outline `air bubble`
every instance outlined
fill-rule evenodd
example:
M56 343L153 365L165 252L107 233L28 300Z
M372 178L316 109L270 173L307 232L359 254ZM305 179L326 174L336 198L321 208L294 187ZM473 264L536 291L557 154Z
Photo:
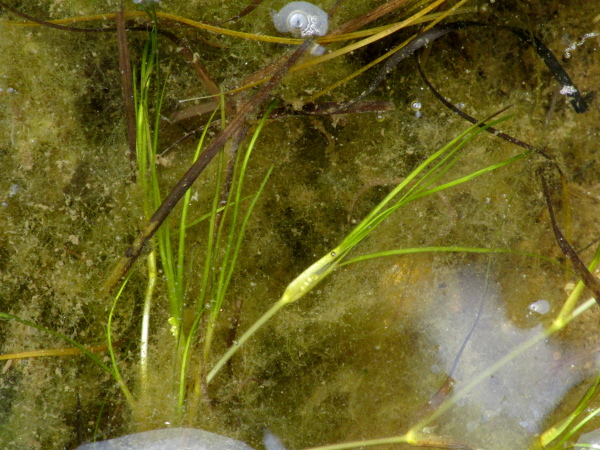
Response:
M418 120L419 119L422 117L422 113L420 111L422 107L422 103L420 101L416 100L414 101L412 101L410 106L413 111L415 111L415 116Z
M541 299L530 304L528 308L530 311L541 315L547 314L550 310L551 308L550 304L547 300Z
M422 103L417 100L411 102L411 109L414 111L420 111L422 107Z

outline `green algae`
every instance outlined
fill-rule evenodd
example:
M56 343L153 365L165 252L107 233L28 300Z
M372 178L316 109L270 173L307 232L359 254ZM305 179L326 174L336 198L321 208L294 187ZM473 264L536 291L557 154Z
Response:
M564 299L565 272L537 260L511 256L493 257L489 269L487 256L437 254L389 258L344 267L301 302L282 312L234 358L231 374L220 374L211 390L212 408L202 405L190 424L259 444L262 426L268 426L291 448L400 434L422 417L424 406L442 383L451 363L441 357L441 347L456 353L474 317L477 301L461 293L472 269L481 277L477 298L485 295L485 285L500 285L496 307L506 312L487 319L516 331L533 329L541 319L528 313L527 305L543 297L556 309ZM0 200L0 309L61 332L89 346L103 343L108 304L96 297L99 285L142 225L141 195L130 182L114 34L86 35L41 28L21 29L2 25L0 86ZM397 107L380 121L372 114L309 118L292 117L269 122L258 142L248 178L248 192L255 192L268 165L275 164L272 180L252 220L230 298L244 298L240 330L246 330L280 295L287 283L329 249L336 245L367 212L421 161L467 126L443 108L423 87L411 62L399 67L372 98L392 99ZM423 65L439 91L479 118L513 102L517 117L503 126L504 130L540 147L558 161L572 182L572 242L589 259L598 224L597 107L579 116L572 111L532 52L511 38L487 31L461 34L435 44ZM77 429L89 440L98 419L101 433L109 435L163 426L172 420L171 365L173 359L165 291L162 285L153 311L150 391L134 415L127 411L112 380L83 357L15 359L1 376L0 438L10 448L70 448L78 442ZM539 157L422 201L390 219L360 247L360 253L413 246L458 245L507 247L561 258L552 236L534 171L544 160ZM571 1L568 8L561 2L491 5L494 15L514 25L530 26L559 56L570 41L595 29L583 2ZM219 83L227 89L280 55L285 47L196 32L189 34L194 50ZM534 432L520 426L504 403L467 405L440 427L449 437L489 448L524 448ZM128 379L135 380L137 328L145 276L140 262L116 314L115 336L134 340L119 347L120 368ZM275 93L290 102L310 94L371 60L368 52L361 52L289 77ZM176 100L206 94L197 78L177 54L175 45L161 41L163 63L168 71L167 108L177 108ZM562 61L582 92L590 92L600 79L596 41L588 42ZM2 353L66 346L63 342L15 323L1 322ZM484 135L469 147L469 157L456 168L457 176L516 153L516 148ZM72 2L57 2L54 9L36 2L22 2L22 10L39 17L52 18L115 11L117 2ZM171 2L163 8L192 19L212 21L236 15L245 2ZM597 339L584 332L598 322L592 310L557 338L557 365L577 349L597 346ZM164 189L176 182L188 165L195 143L187 143L176 149L161 172ZM268 13L284 1L262 6L234 27L247 32L274 34ZM212 193L212 167L192 187L194 214L207 213ZM225 305L214 348L214 363L226 348L226 336L234 305ZM467 379L487 362L488 347L475 351L458 366ZM193 259L202 260L205 225L198 225L188 235ZM374 75L368 75L326 99L344 101L361 92ZM346 2L337 24L371 8L370 2ZM534 406L545 391L529 390L525 381L517 386ZM134 65L145 35L130 33ZM423 103L423 118L417 120L409 105L415 98ZM164 144L182 133L177 125L165 127ZM594 367L589 357L575 368L585 377ZM505 376L522 381L533 375L516 371ZM499 354L516 344L498 339ZM199 284L189 267L190 291ZM447 328L445 341L436 336L439 328ZM565 410L576 401L564 398Z

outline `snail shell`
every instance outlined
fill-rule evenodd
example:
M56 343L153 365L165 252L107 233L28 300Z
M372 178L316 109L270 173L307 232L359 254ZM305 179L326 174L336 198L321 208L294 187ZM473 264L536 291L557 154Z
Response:
M320 8L308 2L302 1L295 1L287 4L278 12L273 11L272 16L274 24L278 31L285 33L290 33L298 34L302 37L315 36L323 36L327 33L328 25L328 16L326 12Z

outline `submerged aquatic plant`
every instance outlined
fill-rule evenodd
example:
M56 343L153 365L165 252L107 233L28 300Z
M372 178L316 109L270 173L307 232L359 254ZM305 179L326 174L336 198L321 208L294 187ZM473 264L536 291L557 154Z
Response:
M529 150L500 163L492 165L472 173L467 176L434 187L430 187L445 174L458 160L457 152L474 137L486 128L502 121L498 120L487 124L477 124L469 128L431 156L418 166L397 186L343 239L341 243L308 268L288 285L279 300L241 336L237 344L229 349L207 376L208 383L242 345L275 314L283 307L301 299L338 267L346 256L382 222L395 211L418 199L463 183L483 174L519 160L529 155Z
M275 36L267 3L253 2L241 13L228 3L220 26L189 18L189 4L164 6L182 9L180 14L148 9L45 22L64 34L84 21L116 19L121 45L129 34L135 70L135 97L138 167L136 186L120 158L108 157L118 163L112 188L94 181L88 166L101 167L94 145L81 164L66 174L57 191L68 197L61 211L81 224L63 243L59 235L42 237L20 254L40 255L40 267L48 266L46 248L88 265L91 282L82 281L68 259L53 279L50 297L36 290L45 318L3 303L1 317L53 335L89 356L123 393L133 415L131 428L148 428L178 422L231 434L240 422L244 436L254 440L261 425L280 427L279 434L296 446L360 439L364 440L325 448L406 443L417 446L471 445L472 431L444 428L443 413L460 404L497 369L514 363L523 352L588 314L593 302L577 306L584 285L578 285L557 317L522 344L507 344L506 355L452 390L450 376L439 401L431 401L426 411L412 411L413 397L400 405L412 415L400 418L394 409L395 378L371 391L378 400L355 400L359 416L343 415L367 383L386 373L388 359L402 372L418 366L429 388L436 373L455 375L461 349L451 370L420 365L415 343L410 364L400 358L403 346L384 347L387 359L370 366L344 347L347 341L360 340L354 350L374 356L387 329L397 331L410 346L422 329L403 335L400 331L427 310L431 295L419 295L419 283L428 280L445 286L440 268L428 272L419 267L417 253L456 253L465 266L479 261L473 254L505 254L535 268L526 272L555 275L544 283L556 285L556 271L545 264L560 257L549 252L544 231L537 235L539 246L523 243L528 232L510 224L519 214L527 225L543 223L529 166L517 165L509 172L495 170L529 156L527 165L535 164L532 148L511 158L499 147L482 155L482 143L461 158L461 147L495 121L471 127L458 137L437 137L447 120L410 78L399 83L388 78L399 61L420 47L414 38L383 41L411 24L428 23L430 36L446 33L452 26L434 26L446 16L476 10L460 1L446 12L433 13L443 1L408 2L390 1L368 12L357 2L339 11L348 21L317 40L328 52L319 57L296 60L311 43L307 43L291 58L269 43L300 45L300 39ZM81 395L85 422L97 420L96 428L113 434L126 430L129 419L117 402L100 406L83 391L70 397L71 410ZM574 424L593 400L594 386L574 411L541 436L541 447L557 446L576 435L595 413ZM168 45L174 45L191 63L207 88L198 93L196 79L186 81L175 59L167 69ZM386 58L392 58L373 79L319 104L315 103ZM108 298L78 290L78 283L114 290L139 255L146 265ZM386 285L378 306L387 312L383 320L369 318L374 306L359 299L369 283ZM366 103L362 97L387 81L398 106L397 117L390 117L390 103ZM212 48L193 52L169 21L192 26ZM27 165L27 151L17 121L4 136L20 165ZM401 274L399 256L409 254L413 262L400 301L389 293ZM0 248L0 257L9 253L14 279L28 279L19 267L33 267L20 261L10 238ZM93 125L85 130L105 146L117 140L112 117L103 128ZM358 205L359 223L348 229L343 219L361 186L372 186ZM199 140L176 156L158 153L182 134ZM99 339L107 324L110 362L81 344ZM172 124L163 118L179 97L212 97L170 116ZM421 119L403 111L399 91L419 95ZM37 157L57 151L46 142L38 149L39 132L33 127L25 134ZM97 76L109 76L106 66L83 51L82 64ZM370 427L351 425L376 402L379 414ZM359 49L378 41L386 53L371 62ZM15 217L22 193L13 187L4 207ZM0 433L15 427L17 411L0 415ZM75 208L103 189L110 193L80 214ZM501 266L497 275L489 268L485 283L508 279L514 273ZM135 244L108 278L109 265L124 249L123 242ZM264 18L251 24L223 26L252 12ZM392 10L403 15L371 30L359 29L372 20L386 21ZM35 32L23 38L33 55L43 46ZM296 108L263 106L271 95L280 96ZM344 112L376 112L384 122L340 114ZM67 153L59 153L51 168L75 165ZM61 360L58 364L77 381L77 362ZM6 279L12 298L31 288ZM444 93L463 86L452 82L452 69L446 67ZM357 267L344 292L341 267ZM143 46L130 37L140 28L151 37ZM520 196L500 201L515 181L519 183ZM425 63L433 77L442 66L436 56ZM333 117L333 122L293 117L319 113ZM27 102L8 104L25 121ZM117 431L110 431L109 411L125 424ZM471 96L481 110L489 93L485 90ZM462 307L450 300L439 308L449 315ZM516 127L528 129L528 117L520 110ZM262 57L265 48L282 55L278 62ZM326 336L330 322L350 325ZM270 337L255 332L270 320ZM55 349L53 355L73 355L73 349ZM468 354L471 334L464 333L463 347ZM61 428L85 428L75 419ZM6 29L34 24L4 22ZM247 66L256 69L254 75L241 79ZM259 84L262 90L249 97L244 93ZM2 331L17 337L19 328L7 327ZM244 144L245 127L250 127L251 143ZM42 192L40 181L34 181L30 192ZM198 111L214 114L193 122ZM358 312L350 310L353 302L367 306ZM45 317L67 317L57 324ZM448 123L449 133L456 133L457 124ZM113 392L98 382L97 391ZM511 85L497 87L506 96ZM27 208L40 209L39 203L29 202ZM329 338L331 350L319 340ZM526 279L510 284L528 286ZM162 44L162 35L175 44ZM269 123L269 115L283 120ZM480 47L465 44L474 53ZM356 250L373 253L351 255Z

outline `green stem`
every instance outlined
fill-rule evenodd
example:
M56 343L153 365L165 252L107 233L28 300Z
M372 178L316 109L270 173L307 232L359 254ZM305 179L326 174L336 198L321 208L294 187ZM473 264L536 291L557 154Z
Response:
M312 447L304 450L339 450L376 446L382 445L399 444L405 443L410 444L414 444L414 439L408 434L404 435L390 438L385 438L368 440L329 445L317 447Z
M196 312L196 318L185 339L185 345L182 352L181 365L179 369L179 385L177 407L177 415L178 421L181 419L183 411L183 404L185 399L186 385L186 377L187 367L193 339L196 335L204 305L205 295L207 291L212 257L214 225L214 216L216 215L218 203L218 187L219 183L217 182L215 195L213 202L212 210L210 214L213 218L210 222L208 240L207 252L201 284L200 295ZM183 228L183 236L185 236L185 230L189 227L186 223L187 215L187 206L190 201L190 192L189 189L185 196L184 207L180 224L180 246L179 250L180 254L185 251L181 244L184 238L181 237ZM198 142L194 156L193 161L197 160L201 152L209 127L218 109L217 107L213 112Z
M108 348L113 368L112 373L114 377L121 389L130 407L134 409L136 403L131 393L123 379L119 371L114 350L112 343L112 320L118 300L124 289L130 277L127 277L116 295L110 310L107 323L107 332L106 330Z
M247 340L283 307L287 304L282 297L279 301L272 305L270 309L266 312L242 335L236 343L231 347L227 351L211 370L208 374L206 378L207 383L210 383L214 377L227 362Z

